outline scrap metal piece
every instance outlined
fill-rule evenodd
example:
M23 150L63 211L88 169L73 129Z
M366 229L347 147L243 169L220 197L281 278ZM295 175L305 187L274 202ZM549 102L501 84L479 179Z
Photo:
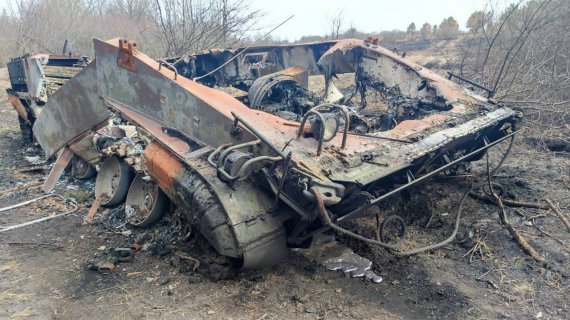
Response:
M109 113L98 96L96 61L93 61L70 80L50 97L38 119L35 122L33 128L34 135L40 145L46 154L46 158L50 158L60 149L71 142L83 133L106 121L109 117Z
M65 169L73 157L73 152L69 148L65 147L54 164L51 170L42 187L42 191L47 193L53 190L56 184L59 180Z
M31 125L33 125L32 124L28 117L28 112L24 105L23 105L21 101L16 95L8 93L8 100L10 103L14 108L20 117L24 120L26 124Z
M347 277L358 278L363 278L374 283L381 283L382 277L376 274L372 269L372 261L354 253L351 249L330 237L319 235L315 237L310 248L306 249L296 249L302 254L309 259L314 261L324 266L327 270L334 271L342 271Z
M91 223L93 220L97 212L101 205L101 200L96 198L93 202L92 205L89 210L87 215L84 217L84 221L88 222L86 223Z

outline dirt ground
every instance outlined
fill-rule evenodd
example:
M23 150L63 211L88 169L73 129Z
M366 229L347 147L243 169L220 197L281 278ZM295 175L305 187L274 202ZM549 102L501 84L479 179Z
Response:
M346 238L339 239L373 262L373 269L385 279L377 285L327 270L292 249L287 260L267 270L240 273L235 279L212 282L202 273L193 271L176 252L188 254L189 244L153 247L152 238L111 228L107 223L84 224L83 219L92 201L94 181L80 182L66 176L57 184L56 193L75 198L80 209L73 214L0 234L0 318L9 319L284 319L492 319L505 318L528 319L570 319L569 269L570 235L557 217L549 210L522 208L507 208L513 226L547 259L547 266L536 262L522 251L499 223L496 207L468 197L457 240L442 248L412 257L399 258L381 249L371 247ZM537 151L526 146L522 139L495 179L505 187L504 197L519 201L538 202L546 195L567 215L570 207L569 156ZM37 147L22 146L15 113L7 103L3 88L8 86L6 69L0 69L1 102L0 107L0 208L41 196L38 187L3 195L2 190L37 181L46 175L45 164L30 164L34 156L43 157ZM413 198L418 200L401 213L409 223L410 243L418 245L428 240L441 240L451 233L457 203L468 183L462 179L438 179L419 188ZM4 226L67 210L71 206L55 198L48 198L20 208L0 213L0 225ZM136 253L133 262L120 263L108 276L88 269L87 262L111 248L131 246L135 240L141 241L144 249ZM481 177L484 172L483 163L475 163L473 172ZM482 249L471 256L469 251L477 242ZM434 215L429 229L423 228L429 215ZM168 223L162 222L157 230L168 230ZM497 150L490 155L495 162L501 152Z

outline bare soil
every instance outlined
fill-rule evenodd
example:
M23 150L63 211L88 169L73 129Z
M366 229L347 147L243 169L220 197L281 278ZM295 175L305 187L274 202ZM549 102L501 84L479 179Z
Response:
M546 266L533 260L523 252L499 223L496 205L468 198L457 240L442 248L412 257L399 258L382 249L374 248L347 238L339 239L374 263L373 269L385 279L381 284L373 284L326 270L292 250L288 259L267 270L242 272L235 279L210 282L207 272L193 272L192 265L175 254L191 255L191 242L169 247L170 238L157 235L172 229L165 220L153 231L126 233L110 227L113 214L109 213L101 222L89 225L82 223L92 201L93 181L81 182L66 176L57 184L56 193L75 198L80 207L77 213L0 234L0 318L11 319L295 319L459 319L535 318L550 319L570 319L569 286L570 235L557 217L549 210L509 207L508 213L513 225L547 260ZM519 201L538 202L546 195L567 215L570 207L570 159L549 153L539 153L519 142L495 180L505 188L504 197ZM468 185L465 179L440 178L425 184L414 192L411 205L395 207L410 225L407 247L443 239L451 232L459 198ZM3 88L0 112L0 208L41 196L39 187L2 195L2 190L40 180L47 171L18 172L32 166L24 157L42 155L39 149L22 145L15 111L6 103ZM130 246L138 239L143 246L132 262L119 263L114 271L107 275L87 269L89 261L112 248ZM64 210L70 206L56 199L45 200L0 214L0 226L25 221ZM478 178L484 175L484 163L475 163L473 171ZM8 87L6 69L0 69L0 87ZM468 255L475 243L484 244L480 254ZM491 152L491 159L496 163L501 150ZM429 228L423 228L430 215L434 215ZM363 221L362 232L368 232Z

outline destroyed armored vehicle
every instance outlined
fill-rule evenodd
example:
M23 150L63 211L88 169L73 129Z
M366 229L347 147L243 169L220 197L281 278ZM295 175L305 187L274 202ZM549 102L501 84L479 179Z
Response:
M33 141L32 126L39 115L49 96L59 89L63 85L88 63L88 58L83 56L65 55L39 54L31 55L27 54L20 57L10 59L7 64L11 86L7 91L9 101L18 113L18 118L24 143L29 143Z
M111 207L124 203L127 222L134 227L150 227L174 205L180 220L208 242L233 268L258 268L279 262L287 253L287 247L300 245L315 235L330 229L397 252L399 244L385 243L381 234L378 239L368 239L349 230L341 223L358 217L375 216L381 213L378 206L384 200L436 174L447 172L460 163L480 158L488 148L514 135L520 115L513 110L472 92L433 72L377 45L377 40L343 40L281 46L266 46L232 50L210 50L186 57L156 61L139 51L136 43L123 39L104 41L94 39L95 59L50 97L33 127L35 136L48 158L60 152L43 190L50 190L74 153L99 168L96 184L96 205ZM354 74L353 84L342 92L337 88L336 77L346 73ZM324 79L322 93L309 91L309 76Z

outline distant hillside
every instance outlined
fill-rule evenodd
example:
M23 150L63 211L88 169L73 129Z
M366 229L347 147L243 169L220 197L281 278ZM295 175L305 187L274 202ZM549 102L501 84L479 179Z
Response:
M461 60L462 54L460 48L464 38L460 36L458 39L450 40L437 40L433 39L427 40L420 39L416 40L382 41L379 43L384 47L391 50L397 49L400 54L406 53L406 57L417 63L434 70L444 73L447 71L452 69L452 65L456 64Z

